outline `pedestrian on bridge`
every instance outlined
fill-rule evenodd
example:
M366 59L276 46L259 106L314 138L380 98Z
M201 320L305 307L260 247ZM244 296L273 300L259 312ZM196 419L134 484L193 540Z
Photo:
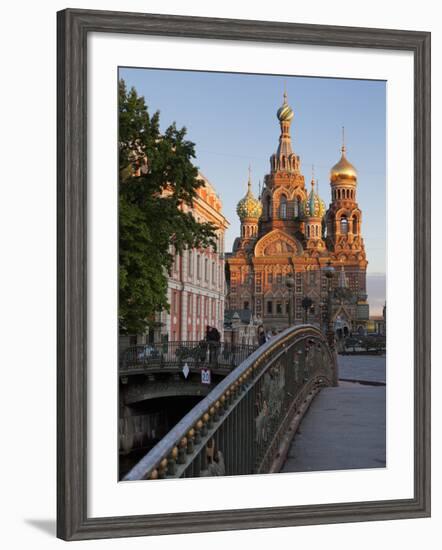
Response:
M267 338L263 325L259 325L258 328L258 345L260 346L266 343L267 342Z
M219 332L216 327L212 327L208 325L206 328L206 340L208 344L209 348L209 363L216 362L218 355L218 350L220 346L220 341L221 337Z

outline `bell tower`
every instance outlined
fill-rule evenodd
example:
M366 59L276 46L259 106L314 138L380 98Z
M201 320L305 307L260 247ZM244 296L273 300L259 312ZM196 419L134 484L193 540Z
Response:
M331 198L332 199L327 216L327 242L334 251L347 250L357 251L363 253L365 260L365 253L363 241L361 234L361 224L362 214L359 208L356 200L357 182L358 176L356 168L347 159L346 152L344 128L342 128L342 136L341 157L337 163L333 166L330 172Z
M282 106L278 109L276 114L280 127L279 145L276 152L270 156L270 172L265 176L262 197L263 213L260 224L259 233L261 235L274 229L282 229L293 235L301 229L301 203L306 197L304 176L302 175L300 157L293 151L291 137L291 125L294 118L294 111L288 103L286 91L284 93Z

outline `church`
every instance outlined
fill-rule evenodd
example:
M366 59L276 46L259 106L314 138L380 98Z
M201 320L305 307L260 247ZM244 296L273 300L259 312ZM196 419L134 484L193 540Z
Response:
M280 331L291 324L310 323L323 327L331 301L332 320L336 331L349 332L365 332L369 317L366 289L366 274L367 262L362 231L362 213L357 202L357 171L347 158L344 141L341 150L341 158L330 170L331 201L328 208L320 197L314 177L307 186L301 170L300 157L293 151L290 132L294 113L284 92L283 105L276 111L280 127L279 145L276 152L270 158L270 171L265 177L262 191L257 199L253 194L250 168L247 193L236 206L241 225L240 236L235 239L232 252L226 255L228 291L226 304L231 313L249 311L249 316L263 324L266 330ZM333 272L330 284L325 274Z

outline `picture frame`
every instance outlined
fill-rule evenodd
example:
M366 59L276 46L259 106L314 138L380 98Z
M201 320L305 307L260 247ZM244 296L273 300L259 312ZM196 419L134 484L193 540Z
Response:
M426 517L430 515L430 175L430 33L424 32L241 20L68 9L58 13L57 24L57 100L57 171L58 187L57 220L58 227L57 356L57 537L70 540L183 533ZM414 60L414 378L414 498L407 499L244 509L209 510L200 512L110 517L87 517L87 430L88 422L87 399L87 348L88 344L87 259L88 232L87 213L87 81L88 57L87 38L90 33L111 33L291 44L318 45L326 47L362 48L412 52Z

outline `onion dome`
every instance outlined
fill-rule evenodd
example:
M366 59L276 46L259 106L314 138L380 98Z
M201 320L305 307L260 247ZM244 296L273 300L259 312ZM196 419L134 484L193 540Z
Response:
M245 219L259 219L262 213L262 205L260 201L253 195L252 188L251 178L249 173L248 185L248 189L246 195L238 202L237 207L237 213L241 221Z
M284 98L283 105L278 109L277 114L277 118L278 118L280 122L286 121L288 122L292 120L294 116L294 112L287 102L287 95L285 91L284 93Z
M315 181L312 179L311 183L312 187L311 191L305 200L301 204L301 211L303 218L322 218L324 216L326 209L325 203L314 190Z
M330 173L330 180L333 182L337 180L344 179L348 179L357 180L357 172L355 168L347 159L345 153L345 147L342 147L342 154L340 159L338 163L333 166Z
M333 182L342 179L357 180L357 172L354 166L350 163L346 157L346 152L344 132L344 126L342 129L342 138L341 157L338 163L333 166L330 172L330 178L331 182Z

